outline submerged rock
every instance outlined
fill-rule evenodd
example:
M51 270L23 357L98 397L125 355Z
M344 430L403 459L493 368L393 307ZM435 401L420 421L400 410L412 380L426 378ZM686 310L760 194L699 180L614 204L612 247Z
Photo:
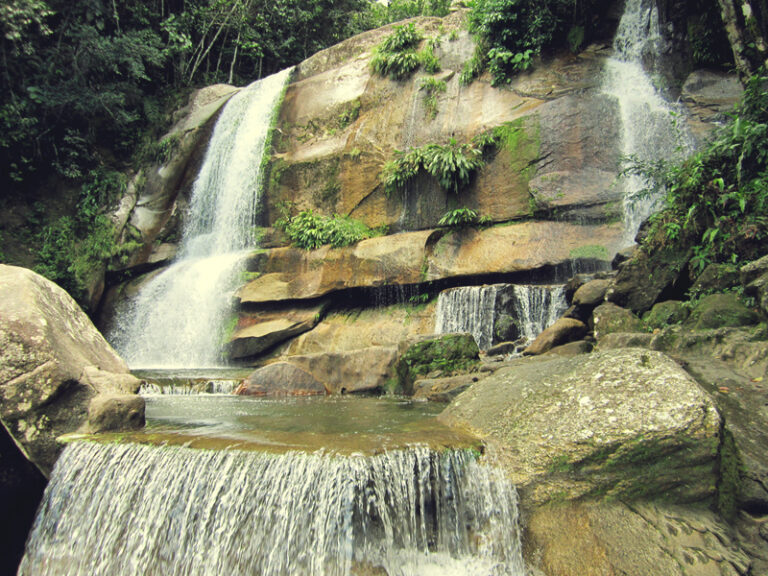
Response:
M137 392L140 381L129 374L126 364L114 351L71 297L62 289L46 279L27 269L0 265L0 409L0 419L28 458L45 474L49 474L60 450L55 438L66 433L91 430L88 414L89 404L98 394L129 395ZM110 426L132 428L143 425L143 399L129 396L132 409Z
M555 499L567 500L590 495L628 499L662 496L680 502L697 501L711 497L715 493L720 417L711 399L687 373L668 357L653 351L627 349L595 353L569 358L549 355L518 360L477 383L455 399L440 417L443 422L469 430L486 439L490 450L518 487L525 502L539 504Z

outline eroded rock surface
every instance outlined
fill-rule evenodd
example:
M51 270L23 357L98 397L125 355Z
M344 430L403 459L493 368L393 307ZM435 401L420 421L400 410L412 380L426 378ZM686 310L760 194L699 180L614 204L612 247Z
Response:
M27 269L0 265L0 408L0 419L29 459L46 475L50 473L60 449L56 441L57 436L79 430L89 431L88 408L93 398L100 394L130 395L137 391L140 381L129 374L126 364L113 350L70 296L58 286ZM143 399L133 401L133 412L141 413L121 421L121 426L132 428L143 425Z
M483 437L493 447L499 463L518 487L525 504L540 504L555 499L570 499L591 494L627 498L666 496L678 502L704 500L714 493L720 417L711 399L688 374L669 358L657 352L633 349L594 353L574 358L543 356L521 359L480 381L455 399L439 418L446 423L465 428Z

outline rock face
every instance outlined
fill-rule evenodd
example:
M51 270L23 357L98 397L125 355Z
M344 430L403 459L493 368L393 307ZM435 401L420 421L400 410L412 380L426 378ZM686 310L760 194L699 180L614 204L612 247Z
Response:
M259 396L299 396L322 395L326 393L325 387L310 374L293 365L286 362L279 362L259 369L250 375L235 391L236 395Z
M399 388L406 394L414 394L414 384L420 376L425 376L436 371L449 376L454 370L467 371L477 363L479 355L479 349L476 342L471 334L445 334L423 337L413 341L406 341L401 344L396 368Z
M529 515L526 522L525 555L531 567L548 576L572 576L622 574L637 576L685 576L735 574L748 574L750 559L735 546L730 527L705 507L685 507L672 504L602 502L574 503L570 502L538 508Z
M567 500L589 495L613 496L628 499L664 496L679 502L703 500L715 493L717 451L720 431L720 416L708 395L673 361L660 353L635 349L592 353L574 358L543 356L520 360L482 380L456 398L440 417L446 423L468 429L486 439L501 465L518 487L525 505L541 504L556 498Z
M130 375L125 364L112 349L69 295L53 283L26 269L0 265L0 415L0 419L28 458L45 474L49 474L60 449L55 440L56 436L78 430L89 430L88 406L98 394L130 395L137 391L140 381ZM131 408L115 426L134 428L143 425L143 399L130 397Z

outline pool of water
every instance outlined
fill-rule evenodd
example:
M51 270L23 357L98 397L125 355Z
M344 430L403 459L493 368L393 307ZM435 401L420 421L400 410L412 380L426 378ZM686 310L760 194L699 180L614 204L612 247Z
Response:
M435 417L443 410L443 405L412 401L406 398L383 397L379 398L342 396L286 398L274 399L205 394L201 395L146 395L146 428L140 432L98 435L105 441L128 441L140 443L182 445L196 448L283 451L291 450L373 454L414 444L425 444L435 449L478 447L479 443L474 437L441 424Z

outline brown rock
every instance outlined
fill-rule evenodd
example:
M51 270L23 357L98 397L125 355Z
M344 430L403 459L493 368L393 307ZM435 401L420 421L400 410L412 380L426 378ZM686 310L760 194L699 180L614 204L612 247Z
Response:
M129 374L126 364L113 350L70 296L58 286L29 270L0 265L0 400L0 419L30 460L45 474L49 474L61 447L55 441L57 436L87 428L89 402L99 393L122 394L136 389L139 382ZM132 417L125 422L127 427L134 427L136 419ZM135 408L144 402L138 397Z
M324 386L329 393L336 394L376 391L384 389L387 383L393 376L393 369L397 356L396 347L370 347L346 352L333 352L284 357L284 361L300 368L309 374Z
M583 340L572 342L551 348L546 354L554 354L562 356L575 356L590 353L594 347L593 343Z
M101 394L93 397L88 406L88 427L90 432L95 433L113 431L139 429L145 425L145 417L144 413L145 403L142 397L135 395Z
M561 318L552 325L543 331L523 352L524 355L539 355L544 353L557 346L582 338L587 332L587 326L582 322L576 319L570 318Z
M414 390L413 399L424 400L448 403L459 394L487 375L487 373L477 374L465 374L444 378L429 378L416 380L413 386Z
M298 396L321 395L326 394L326 388L310 374L294 365L287 362L278 362L258 369L242 382L234 393L238 395L255 396Z
M624 332L614 332L601 337L599 344L599 350L607 350L636 347L639 348L651 348L651 344L653 337L651 333L634 332L630 333Z
M621 231L619 226L584 226L562 222L524 222L514 225L450 233L436 239L432 231L410 232L368 239L350 247L337 249L325 247L309 252L293 248L267 250L254 255L248 269L261 272L261 276L241 288L237 295L242 303L253 303L314 298L339 290L361 287L414 284L451 277L523 271L572 262L583 249L597 246L608 261L620 243Z
M587 308L593 308L603 302L606 292L611 284L610 280L604 279L597 279L586 283L579 288L574 294L572 303L580 307Z
M297 306L289 308L269 309L258 312L241 312L238 320L238 324L227 346L228 353L231 358L238 359L254 356L280 343L310 330L318 324L327 306L327 301L316 305L304 306Z

